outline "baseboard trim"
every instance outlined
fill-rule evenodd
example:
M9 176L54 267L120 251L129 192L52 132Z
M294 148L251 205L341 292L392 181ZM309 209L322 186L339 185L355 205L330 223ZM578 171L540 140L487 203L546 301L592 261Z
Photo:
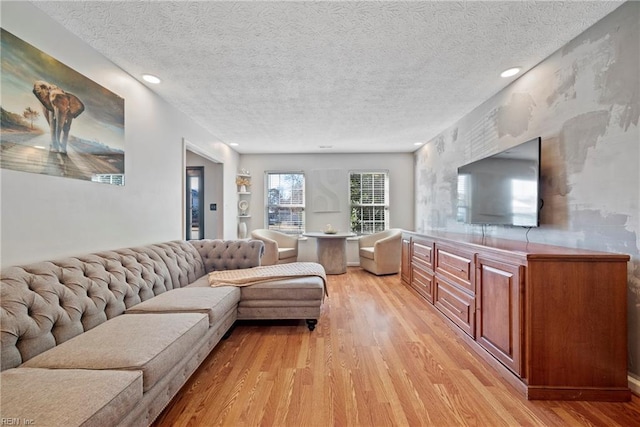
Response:
M359 262L349 262L348 261L347 266L352 267L356 267L360 266Z
M630 389L635 395L640 396L640 378L636 378L630 374L628 376L628 385Z

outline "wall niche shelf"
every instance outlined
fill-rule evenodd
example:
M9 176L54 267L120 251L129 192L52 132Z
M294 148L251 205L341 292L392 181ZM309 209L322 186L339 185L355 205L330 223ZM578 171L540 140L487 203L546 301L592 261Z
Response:
M239 173L236 174L236 179L238 199L238 238L245 239L248 237L248 226L247 219L252 217L247 213L249 210L249 204L251 192L247 189L251 186L251 175L243 170Z

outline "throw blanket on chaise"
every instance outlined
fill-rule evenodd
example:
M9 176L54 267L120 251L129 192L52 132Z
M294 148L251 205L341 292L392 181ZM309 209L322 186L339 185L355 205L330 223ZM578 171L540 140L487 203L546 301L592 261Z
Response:
M317 276L323 278L325 292L328 296L327 289L327 282L325 270L320 264L312 262L297 262L291 263L263 266L245 269L214 271L209 274L209 282L212 287L225 286L246 286L296 277L313 276Z

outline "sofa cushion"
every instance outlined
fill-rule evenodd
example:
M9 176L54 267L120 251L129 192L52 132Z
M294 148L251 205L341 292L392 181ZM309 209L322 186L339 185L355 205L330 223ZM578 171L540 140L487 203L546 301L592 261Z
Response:
M143 372L143 390L147 391L187 354L197 345L208 329L208 318L204 314L192 313L165 313L161 314L125 314L112 319L27 361L21 366L26 367L67 369L99 369L138 370Z
M143 394L142 373L137 371L82 370L16 368L2 372L0 378L3 390L1 396L2 420L20 419L21 425L27 425L27 419L35 426L94 426L98 427L118 424L128 413L132 411L141 399Z
M362 257L369 259L374 260L374 247L363 247L359 249L359 256Z
M182 312L204 313L208 315L210 326L217 322L230 310L236 307L240 298L240 290L236 287L226 286L217 288L207 287L190 287L175 289L139 304L127 310L128 314Z
M294 278L279 280L241 287L241 301L250 300L310 300L321 301L324 297L324 287L323 278L316 276L303 276Z
M187 286L187 288L196 287L211 287L208 274L206 274L192 283Z

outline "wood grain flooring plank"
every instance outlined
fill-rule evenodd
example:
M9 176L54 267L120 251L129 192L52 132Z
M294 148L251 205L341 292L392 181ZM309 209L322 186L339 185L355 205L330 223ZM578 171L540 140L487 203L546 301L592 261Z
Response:
M278 427L319 426L439 426L533 426L608 426L621 427L640 426L640 399L636 395L628 403L528 401L465 343L423 298L400 282L399 275L377 277L358 268L350 267L348 273L327 278L329 295L322 308L320 320L314 332L310 332L303 321L239 321L230 338L219 343L156 421L153 427L176 426L273 426Z

